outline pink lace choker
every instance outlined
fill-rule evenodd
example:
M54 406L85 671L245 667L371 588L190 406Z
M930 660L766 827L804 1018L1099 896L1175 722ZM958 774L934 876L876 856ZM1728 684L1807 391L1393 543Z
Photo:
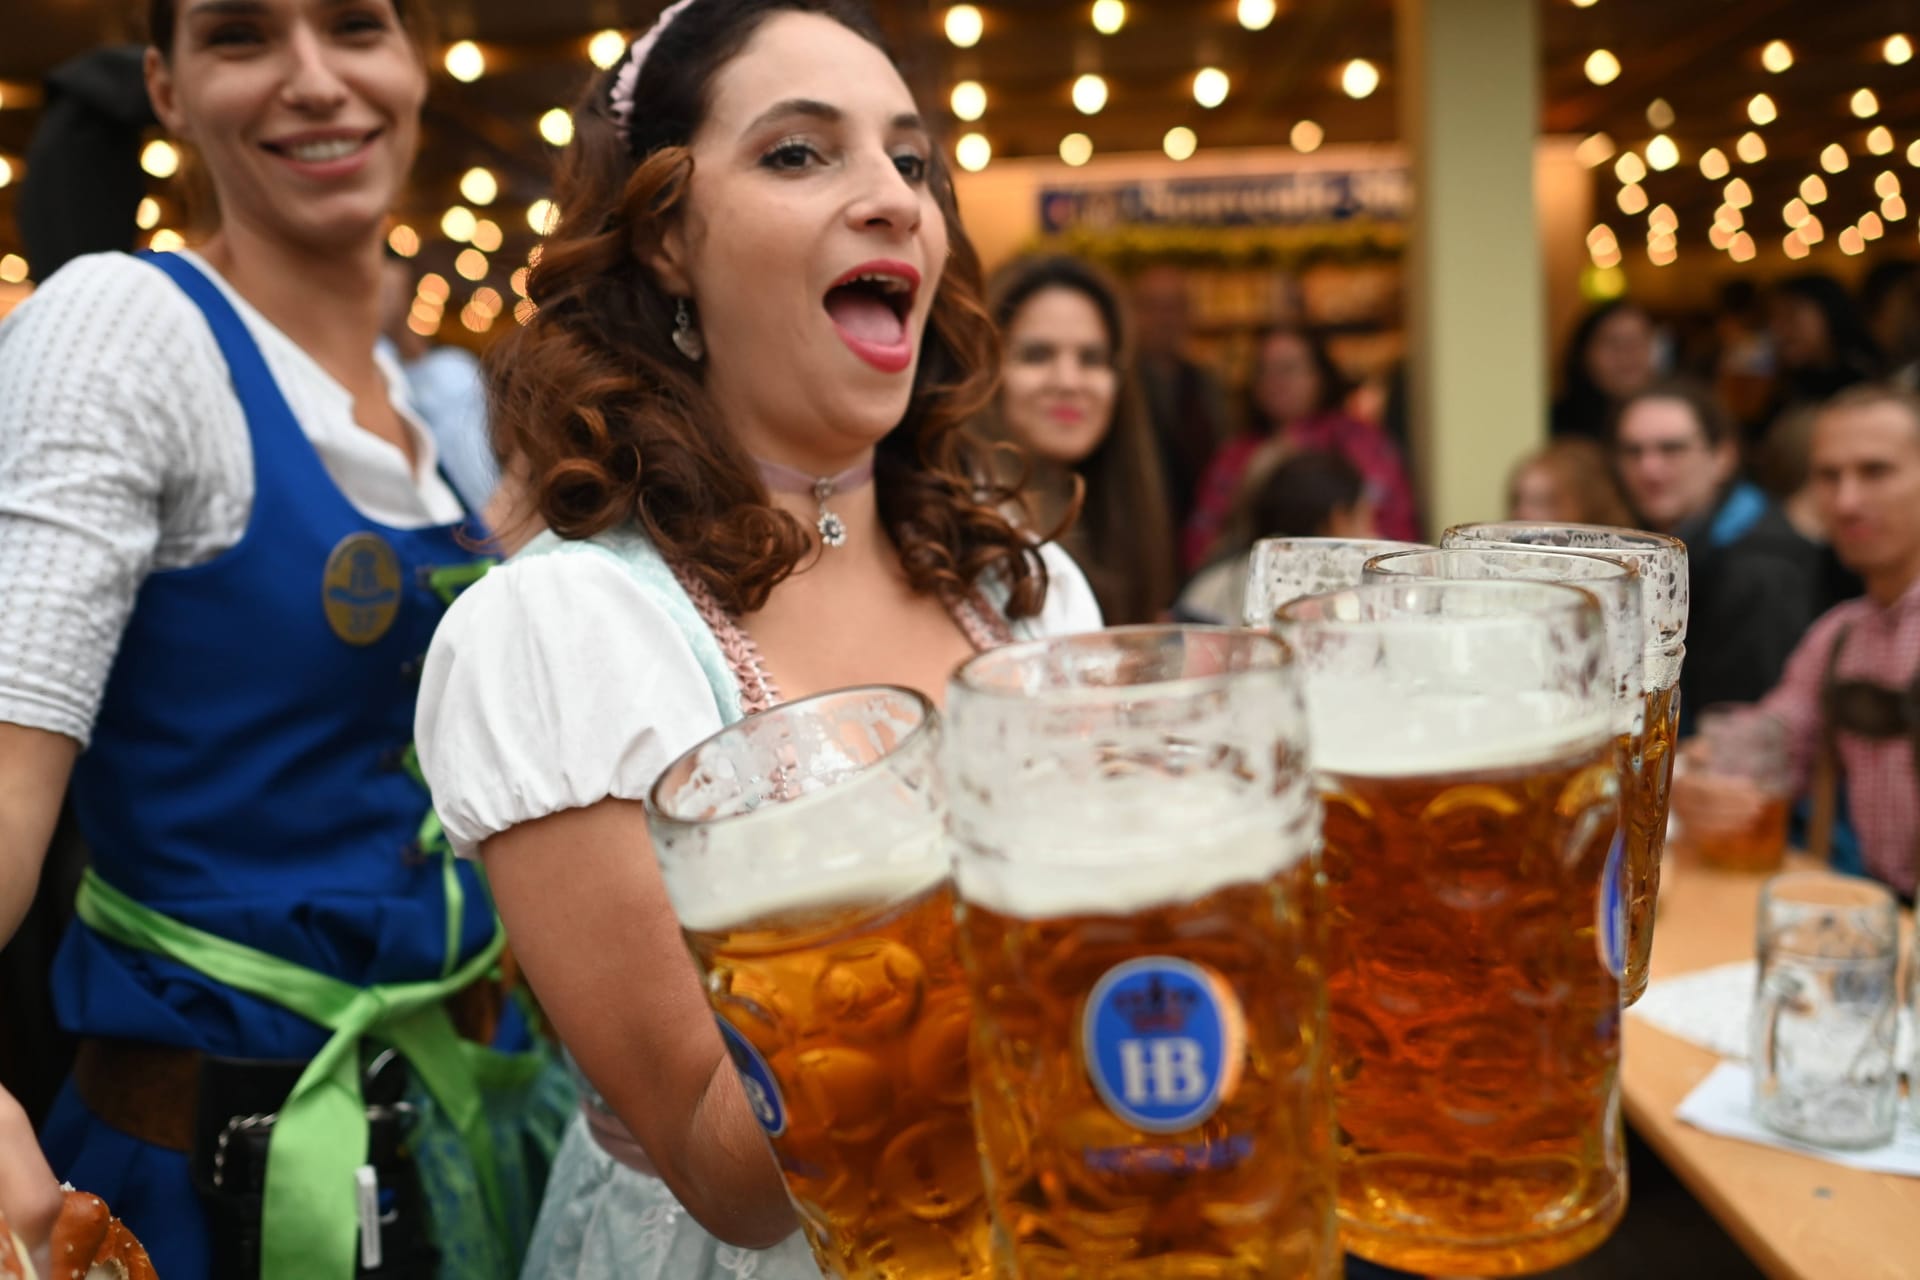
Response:
M859 488L871 480L874 469L870 460L832 476L815 476L794 468L760 459L755 460L764 481L772 493L812 494L818 509L816 526L824 546L834 548L843 547L847 540L846 526L841 517L829 508L828 503L833 496Z

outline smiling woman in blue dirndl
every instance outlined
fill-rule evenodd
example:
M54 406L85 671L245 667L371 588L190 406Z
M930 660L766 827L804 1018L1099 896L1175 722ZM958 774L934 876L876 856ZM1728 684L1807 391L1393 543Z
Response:
M218 202L219 228L193 252L82 257L53 276L0 327L0 941L23 915L66 791L93 856L54 972L54 1004L80 1055L41 1135L56 1172L104 1198L141 1237L166 1280L262 1275L348 1280L357 1273L503 1278L516 1272L571 1087L492 980L502 938L483 883L442 838L410 745L420 663L448 602L486 568L472 549L483 532L439 475L431 436L404 406L399 371L376 359L383 223L412 161L427 73L399 0L153 0L146 76L158 116L202 164Z

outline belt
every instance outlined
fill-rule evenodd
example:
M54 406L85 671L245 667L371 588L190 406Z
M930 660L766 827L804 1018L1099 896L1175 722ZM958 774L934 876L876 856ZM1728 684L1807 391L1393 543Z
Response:
M198 1051L117 1039L85 1038L80 1041L73 1067L73 1081L77 1094L95 1116L111 1127L148 1144L181 1153L190 1151L203 1057Z

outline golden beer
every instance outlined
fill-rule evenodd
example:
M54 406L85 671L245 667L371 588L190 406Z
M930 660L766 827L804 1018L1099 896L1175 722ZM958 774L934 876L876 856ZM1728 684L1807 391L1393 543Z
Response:
M1629 757L1623 772L1622 825L1625 837L1626 957L1623 1001L1629 1005L1643 995L1648 979L1661 870L1666 841L1670 795L1678 732L1679 692L1676 686L1645 693L1643 727L1627 746Z
M769 1135L810 1244L825 1274L850 1280L914 1280L921 1277L990 1277L986 1209L970 1111L967 1042L973 1012L955 950L952 888L944 882L903 902L870 901L794 908L722 931L685 931L717 1014L734 1033L726 1037L756 1113Z
M1396 1268L1440 1276L1509 1276L1551 1269L1588 1252L1611 1232L1625 1208L1627 1174L1619 1119L1620 985L1625 920L1620 897L1620 705L1595 594L1568 584L1525 580L1392 580L1283 606L1275 626L1305 667L1330 904L1329 978L1342 1239L1350 1253Z
M1126 915L1094 914L1028 919L969 902L963 909L962 949L973 975L977 1015L972 1041L977 1121L1008 1262L999 1274L1028 1280L1106 1277L1151 1280L1329 1277L1337 1274L1339 1251L1332 1237L1328 1075L1322 1034L1324 1011L1323 934L1318 876L1305 859L1266 883L1231 885L1193 901L1161 904ZM1143 957L1176 957L1204 973L1241 1022L1217 1110L1190 1128L1158 1133L1129 1123L1102 1095L1088 1066L1087 1001L1104 976ZM1171 1028L1180 1016L1178 992L1156 997L1147 986L1128 1025Z
M1707 865L1726 870L1746 872L1769 872L1779 870L1783 864L1790 819L1790 802L1787 797L1775 795L1767 797L1751 821L1724 831L1698 832L1686 830L1684 843Z
M1648 980L1679 708L1678 684L1690 611L1690 572L1686 544L1670 535L1610 526L1516 521L1459 525L1445 530L1442 547L1484 547L1551 548L1596 554L1634 566L1642 580L1645 722L1628 763L1635 775L1628 782L1624 805L1626 840L1619 890L1628 933L1623 1000L1630 1006L1644 993Z
M1619 983L1606 955L1604 873L1613 836L1618 774L1611 744L1521 768L1443 776L1373 777L1325 773L1325 861L1332 901L1331 1001L1339 1127L1340 1210L1348 1249L1378 1263L1426 1274L1512 1275L1550 1269L1589 1251L1609 1234L1625 1207L1624 1151L1612 1108L1617 1090Z
M1316 850L1320 809L1308 774L1298 682L1288 650L1265 633L1169 625L1126 629L1004 648L963 666L948 698L960 946L976 1013L971 1045L975 1115L992 1215L996 1280L1329 1280L1338 1275L1325 979L1325 895Z
M990 1235L971 1120L967 1049L972 1010L957 954L937 714L923 695L895 687L862 687L819 695L743 718L673 762L653 788L647 818L662 875L750 1107L767 1138L820 1269L838 1280L951 1280L991 1276Z

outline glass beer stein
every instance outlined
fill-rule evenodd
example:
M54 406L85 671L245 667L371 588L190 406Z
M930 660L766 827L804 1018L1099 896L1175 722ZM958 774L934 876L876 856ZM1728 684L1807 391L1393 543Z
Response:
M1513 546L1587 551L1634 566L1641 576L1644 643L1642 671L1644 704L1640 731L1631 754L1632 781L1622 805L1626 838L1625 910L1627 921L1627 962L1623 1000L1631 1006L1644 993L1648 976L1680 711L1678 680L1684 658L1690 599L1690 582L1686 546L1678 539L1658 533L1607 526L1514 522L1459 525L1445 532L1442 547Z
M1277 611L1274 635L1288 643L1303 671L1315 773L1322 796L1332 944L1329 975L1338 1130L1339 1208L1345 1247L1364 1258L1420 1274L1500 1276L1547 1270L1584 1254L1610 1234L1626 1205L1626 1168L1619 1114L1620 989L1603 878L1620 813L1614 702L1601 613L1592 595L1569 585L1527 581L1394 581L1292 602Z
M1248 627L1266 629L1271 625L1274 609L1290 600L1359 584L1365 564L1375 557L1398 551L1424 549L1422 545L1388 540L1298 537L1260 539L1251 553L1243 607L1243 620Z
M961 948L977 1012L972 1043L976 1118L995 1221L997 1278L1027 1280L1101 1276L1139 1280L1247 1280L1277 1276L1327 1280L1341 1268L1334 1228L1322 893L1315 848L1319 817L1307 774L1297 680L1283 645L1254 631L1175 626L1134 628L1008 647L971 660L950 685L948 770L961 912Z
M970 1113L967 1040L972 1011L956 952L936 713L921 695L897 688L866 687L819 695L746 718L699 745L667 769L653 791L648 817L665 883L751 1106L769 1139L822 1272L845 1280L908 1280L990 1276L987 1217Z

